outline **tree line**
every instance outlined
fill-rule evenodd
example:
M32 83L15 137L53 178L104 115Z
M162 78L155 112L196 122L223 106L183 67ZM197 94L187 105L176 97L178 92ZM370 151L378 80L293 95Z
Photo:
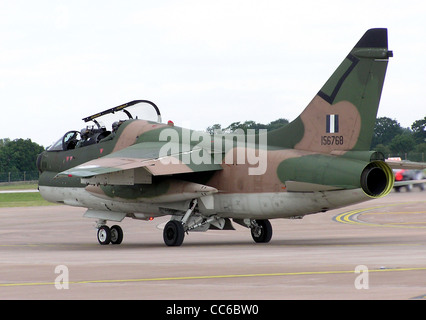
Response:
M0 139L0 173L17 172L24 172L37 171L36 163L37 155L44 151L44 147L39 145L36 143L31 141L31 139L21 139L10 140L9 138Z
M425 161L426 147L426 118L414 121L410 128L404 128L394 119L386 117L381 117L376 119L373 138L371 145L371 150L381 151L386 157L393 156L399 156L404 159L415 161ZM7 137L0 140L0 173L19 172L32 172L37 171L36 164L37 155L44 151L44 147L28 139L19 139L11 140ZM233 132L237 129L243 129L246 133L247 129L260 129L273 130L286 125L290 122L286 119L281 118L266 124L258 123L254 121L234 122L228 126L223 128L221 124L215 124L207 128L206 131L212 134L217 130L227 133Z
M417 161L424 161L424 155L426 152L426 116L425 118L414 121L410 128L403 128L395 119L391 119L387 117L381 117L376 119L373 138L372 140L371 149L374 150L379 151L386 155L390 155L399 156L404 159L408 159L412 155L410 160Z

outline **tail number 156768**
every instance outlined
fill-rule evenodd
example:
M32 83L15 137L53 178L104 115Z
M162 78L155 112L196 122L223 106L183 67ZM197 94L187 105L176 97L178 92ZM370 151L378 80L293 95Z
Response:
M344 140L343 136L321 136L321 145L342 145L344 144Z

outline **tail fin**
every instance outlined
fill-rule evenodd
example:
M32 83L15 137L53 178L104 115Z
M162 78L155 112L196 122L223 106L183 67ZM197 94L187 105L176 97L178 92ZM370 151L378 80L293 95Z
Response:
M285 127L272 131L268 135L268 145L325 153L339 150L343 151L350 150L358 151L369 150L389 57L392 57L392 51L388 51L387 29L369 29L351 51L298 118Z

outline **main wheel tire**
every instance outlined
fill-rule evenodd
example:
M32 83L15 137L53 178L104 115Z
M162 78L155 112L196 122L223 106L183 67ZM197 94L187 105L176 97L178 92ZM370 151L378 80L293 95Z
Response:
M117 225L113 225L115 226L112 226L110 230L111 230L111 243L114 244L121 244L123 239L123 231L121 227Z
M253 240L257 243L267 243L271 240L272 236L272 228L271 223L267 220L256 220L257 226L251 228L251 232Z
M97 236L98 242L102 245L106 245L110 243L111 241L111 231L109 227L105 225L103 226L102 226L98 229Z
M185 234L184 228L181 222L176 220L170 220L166 225L163 231L163 237L164 241L167 246L180 246L183 242Z

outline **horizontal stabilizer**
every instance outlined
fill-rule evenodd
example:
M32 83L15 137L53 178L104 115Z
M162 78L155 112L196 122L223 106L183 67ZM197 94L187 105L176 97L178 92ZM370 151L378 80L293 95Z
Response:
M423 180L413 180L397 181L394 182L394 186L399 187L409 185L419 184L426 183L426 179L421 179Z
M419 170L426 169L426 163L424 162L417 162L405 161L389 160L385 160L386 164L388 164L391 169L402 169L415 170Z

